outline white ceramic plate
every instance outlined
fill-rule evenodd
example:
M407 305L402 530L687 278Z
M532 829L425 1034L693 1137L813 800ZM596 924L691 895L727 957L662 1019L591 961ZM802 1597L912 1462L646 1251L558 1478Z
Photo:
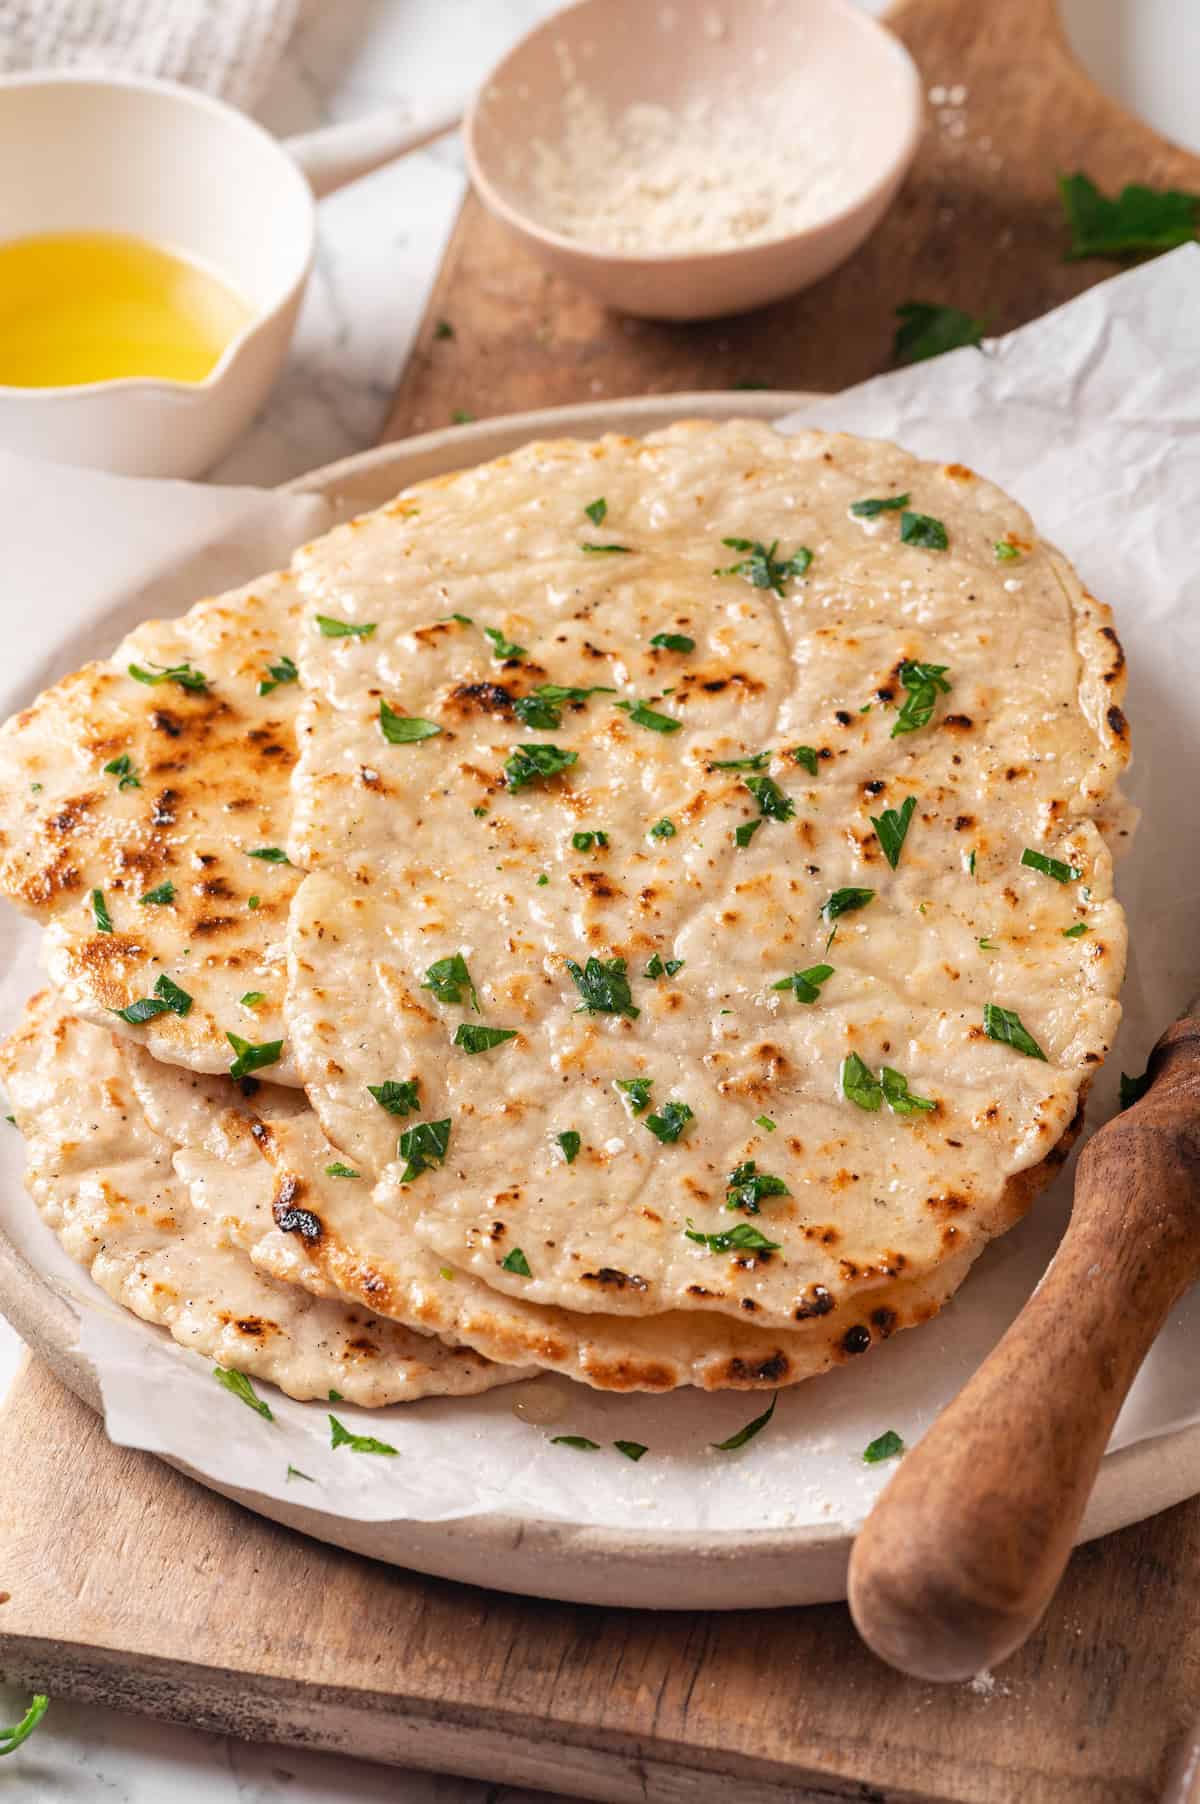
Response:
M599 1528L518 1513L491 1513L436 1523L350 1521L324 1511L225 1486L194 1477L262 1514L330 1542L409 1568L494 1588L573 1601L665 1608L747 1608L841 1599L854 1523L848 1511L800 1528L674 1533L643 1519L618 1528ZM646 398L535 412L436 432L343 460L290 485L331 497L343 517L381 502L409 483L502 454L535 437L649 431L683 417L778 417L804 403L803 395L737 393ZM1090 1539L1143 1518L1200 1491L1200 1426L1146 1439L1105 1458L1079 1538ZM91 1406L100 1407L94 1373L76 1349L77 1321L71 1306L0 1233L0 1308L35 1351ZM797 1460L796 1485L813 1477Z

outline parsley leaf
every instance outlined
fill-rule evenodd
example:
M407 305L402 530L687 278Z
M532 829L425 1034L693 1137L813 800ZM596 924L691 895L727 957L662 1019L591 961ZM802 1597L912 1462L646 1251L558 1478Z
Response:
M468 1055L475 1055L492 1049L518 1036L516 1030L506 1030L465 1023L460 1023L453 1038L453 1044L462 1047Z
M456 336L452 323L444 318L438 318L432 334L434 341L452 339Z
M734 1451L745 1445L765 1428L773 1416L777 1401L777 1392L766 1411L752 1420L734 1434L722 1442L711 1444L716 1451Z
M643 1124L662 1144L673 1143L679 1140L689 1122L694 1119L694 1111L685 1103L671 1099L664 1104L661 1113L650 1115Z
M754 835L763 824L763 816L750 821L744 822L735 829L733 837L736 845L740 848L746 848L750 843Z
M380 701L379 722L381 733L387 742L394 745L410 744L425 740L440 734L443 730L436 723L417 717L405 717L392 710L382 697Z
M581 1137L576 1130L567 1130L560 1133L556 1136L557 1142L563 1153L565 1161L568 1165L573 1164L581 1148Z
M773 983L771 987L775 991L791 991L799 1002L812 1005L819 1000L821 987L834 973L835 968L824 964L819 964L802 971L797 971Z
M815 778L818 774L818 754L815 748L805 745L799 745L788 750L785 755L794 762L802 765Z
M902 685L908 693L892 729L891 738L916 731L928 725L935 709L938 695L950 693L951 686L944 675L949 667L907 660L900 665L899 676Z
M579 549L585 553L592 554L631 554L633 548L620 544L602 544L590 542L581 542Z
M706 1246L712 1252L721 1253L732 1251L757 1251L772 1252L778 1250L781 1243L772 1243L755 1227L748 1223L740 1223L729 1229L712 1233L704 1233L696 1230L688 1217L685 1237L698 1244Z
M987 1037L1001 1043L1009 1045L1025 1055L1045 1062L1047 1056L1025 1028L1016 1012L1008 1010L989 1002L983 1006L983 1025Z
M857 887L846 887L835 890L823 904L820 912L827 924L831 924L844 914L856 911L868 905L874 898L876 893L874 889Z
M476 1013L480 1012L477 993L461 951L434 962L427 970L420 987L430 989L439 1002L458 1006L464 1003L465 994L469 994L471 1006Z
M536 730L557 730L562 724L561 709L553 702L535 694L517 698L513 703L513 712L523 725Z
M620 700L613 705L627 714L634 723L649 730L665 734L674 733L680 729L682 722L676 718L667 716L652 709L643 700L635 702Z
M994 555L998 561L1016 561L1020 559L1021 553L1017 546L1007 541L996 541L994 545Z
M90 904L92 909L97 932L101 933L112 934L114 930L111 918L103 892L98 887L90 892Z
M689 653L695 650L695 640L686 635L669 632L661 632L652 636L649 642L652 647L683 653Z
M289 1463L287 1467L286 1479L289 1481L293 1478L304 1480L311 1483L316 1482L310 1475L303 1473L300 1469Z
M768 1133L773 1133L777 1128L777 1123L764 1114L754 1117L755 1124Z
M1079 922L1068 928L1062 931L1062 937L1070 939L1076 939L1087 933L1090 929L1088 924L1084 922Z
M325 1175L333 1177L352 1179L361 1179L362 1174L342 1162L335 1162L325 1167Z
M528 1277L532 1275L526 1256L520 1247L513 1247L500 1262L501 1269L514 1274Z
M747 1214L758 1214L761 1200L765 1197L791 1194L783 1180L776 1176L758 1172L756 1161L748 1159L738 1164L727 1178L726 1209L740 1210Z
M127 753L111 760L102 767L105 774L113 774L119 778L118 791L141 787L140 781L133 768L131 758Z
M328 1418L331 1430L331 1448L335 1450L344 1446L357 1453L397 1456L397 1450L394 1446L374 1437L351 1433L335 1416L329 1414Z
M261 696L265 696L273 692L278 686L298 682L298 668L290 656L281 655L278 663L268 665L269 678L260 679L257 686L257 693Z
M673 822L665 817L654 824L649 831L650 838L657 840L664 840L672 838L676 835L677 830Z
M1027 847L1023 851L1020 862L1022 866L1032 869L1053 879L1062 884L1074 881L1082 876L1082 870L1063 861L1043 855L1035 850Z
M598 526L602 524L607 514L607 501L601 497L586 505L583 511L594 525Z
M882 1104L883 1092L881 1083L874 1078L865 1063L857 1053L850 1053L843 1061L841 1072L841 1087L843 1095L861 1109L870 1112L877 1112Z
M321 635L332 639L350 637L370 638L377 629L377 623L366 623L358 624L323 615L317 613L315 621Z
M161 906L170 905L175 899L175 886L171 880L167 880L160 885L144 893L139 899L140 905L152 905Z
M628 1097L628 1105L631 1115L640 1116L649 1105L653 1079L646 1078L635 1078L627 1080L615 1080L615 1087Z
M187 661L178 665L166 667L152 664L149 669L132 663L128 667L128 674L141 683L152 686L173 682L188 691L202 694L208 690L208 680L205 675L192 667Z
M558 1435L550 1438L550 1444L564 1446L581 1451L588 1451L599 1450L599 1444L584 1436L572 1435Z
M1071 239L1066 255L1067 260L1163 251L1192 240L1200 220L1200 196L1173 189L1158 190L1139 184L1128 184L1114 199L1104 195L1085 174L1059 177L1059 192Z
M445 1159L452 1124L448 1117L437 1121L419 1123L405 1130L400 1136L398 1149L399 1155L407 1161L401 1176L401 1183L409 1183L431 1166L440 1166Z
M870 817L885 856L891 868L896 869L916 805L916 797L908 796L899 810L886 809L881 817Z
M684 967L686 961L679 959L668 959L664 961L656 951L644 967L642 976L653 979L665 975L671 978Z
M138 1025L155 1018L166 1012L172 1012L181 1017L186 1017L193 1005L193 998L163 973L156 981L153 997L142 999L113 1012L130 1024Z
M240 1004L247 1007L253 1007L265 1000L265 993L257 991L246 991L239 999Z
M419 1079L401 1081L387 1080L381 1085L368 1085L367 1090L372 1097L389 1115L402 1116L419 1112L420 1104L418 1096Z
M924 514L907 511L901 515L900 539L904 543L934 551L944 551L948 549L949 540L945 526L940 520Z
M872 519L887 511L897 511L907 508L911 498L910 494L906 492L897 496L885 498L871 497L851 503L850 512L855 517Z
M1120 1076L1119 1089L1119 1104L1121 1112L1130 1107L1141 1099L1150 1086L1150 1073L1148 1069L1139 1076L1130 1076L1122 1072Z
M258 1396L250 1379L243 1373L223 1368L218 1365L213 1368L213 1377L220 1384L266 1420L274 1421L273 1413L269 1405Z
M504 633L493 627L484 626L480 629L491 644L496 660L518 660L526 655L526 649L505 637Z
M550 683L545 683L537 686L534 692L537 696L556 702L583 703L593 695L599 693L612 694L618 693L613 687L601 685L583 687Z
M530 784L549 780L575 764L578 759L578 753L547 744L517 746L506 762L504 768L507 787L513 795Z
M896 316L901 322L896 331L893 347L893 358L904 363L913 363L931 358L958 348L980 345L988 323L953 307L918 301L908 301L896 308Z
M264 862L280 865L288 865L290 861L285 851L281 848L268 846L247 850L246 855Z
M726 537L721 540L724 546L750 554L739 562L716 570L715 575L741 575L752 587L774 593L779 599L783 599L783 584L791 579L803 577L813 561L813 553L809 548L801 546L790 556L777 559L778 539L768 549L760 542L743 538Z
M770 776L749 776L744 779L744 786L758 803L763 818L784 822L792 818L795 813L794 803Z
M281 1058L283 1044L282 1040L258 1044L254 1044L227 1030L225 1037L233 1048L236 1056L229 1069L229 1076L237 1079L277 1062Z
M575 850L582 852L590 851L594 847L602 849L607 847L609 843L608 833L601 831L578 831L572 834L572 845Z
M937 1106L934 1101L916 1096L909 1090L907 1078L893 1068L883 1066L880 1073L883 1098L892 1112L899 1115L906 1115L918 1112L933 1112Z
M710 761L706 767L709 771L724 770L738 770L761 771L768 766L772 755L769 750L753 754L748 754L738 759Z
M648 1447L644 1444L626 1440L617 1440L612 1443L614 1448L628 1458L636 1463L647 1453Z
M872 1441L864 1451L862 1458L865 1463L878 1463L893 1458L905 1451L903 1439L893 1430L888 1430Z
M634 1020L641 1011L633 1005L624 958L616 957L604 962L590 955L582 969L575 960L566 959L566 966L583 1000L576 1012L619 1014Z

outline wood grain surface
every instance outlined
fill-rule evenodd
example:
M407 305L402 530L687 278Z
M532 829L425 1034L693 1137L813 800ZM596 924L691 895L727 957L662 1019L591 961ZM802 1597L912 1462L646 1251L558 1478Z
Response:
M872 238L839 271L796 298L735 318L685 326L636 321L606 311L564 280L548 275L470 195L463 206L415 352L402 381L383 437L393 438L449 424L458 409L478 417L597 398L755 384L833 392L888 368L897 306L910 298L955 305L988 320L991 332L1004 332L1060 304L1121 267L1110 259L1064 263L1065 238L1056 175L1082 169L1107 191L1134 180L1200 190L1200 159L1166 141L1098 92L1068 51L1052 0L902 0L887 17L917 61L926 89L965 89L962 106L930 106L926 136L902 196ZM436 321L450 321L455 336L434 338Z
M875 1661L858 1642L845 1607L717 1615L657 1615L515 1599L387 1569L288 1532L209 1494L147 1455L110 1447L96 1418L40 1367L31 1367L0 1416L0 1671L19 1684L227 1732L627 1804L757 1804L859 1798L883 1804L1149 1804L1160 1799L1200 1695L1200 1621L1194 1608L1194 1576L1200 1552L1200 1502L1185 1505L1075 1554L1061 1592L1031 1643L992 1680L942 1688L903 1678Z

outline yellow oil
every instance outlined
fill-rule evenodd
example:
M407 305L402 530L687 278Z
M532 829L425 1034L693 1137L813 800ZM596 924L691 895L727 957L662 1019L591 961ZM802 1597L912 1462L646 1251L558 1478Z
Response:
M0 243L0 384L32 388L97 383L127 377L161 378L192 383L205 380L230 342L252 318L252 309L231 288L207 270L147 240L120 234L74 232L33 236Z

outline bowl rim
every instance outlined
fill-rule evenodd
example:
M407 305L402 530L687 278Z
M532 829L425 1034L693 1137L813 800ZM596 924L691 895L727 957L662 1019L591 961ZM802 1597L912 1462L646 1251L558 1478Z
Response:
M218 387L245 349L293 304L309 279L316 251L316 202L306 177L278 139L251 117L218 97L164 78L121 72L70 69L24 71L0 75L0 107L7 92L66 86L159 95L212 117L231 132L239 132L273 155L283 183L292 183L306 214L307 234L298 258L295 269L271 304L256 309L227 345L205 379L194 383L166 377L126 376L81 383L37 387L0 383L0 401L16 399L35 404L146 391L170 395L179 402L198 402ZM0 238L0 245L39 235L22 233L18 238Z
M917 64L903 41L882 21L849 0L803 0L810 8L821 8L849 22L886 57L890 55L904 76L908 116L899 147L873 179L806 226L744 245L710 250L700 249L630 252L567 236L514 206L487 173L477 143L480 112L495 81L506 78L512 64L534 39L555 28L562 29L564 12L553 12L525 33L492 68L467 107L461 132L470 180L487 207L514 229L569 257L630 272L643 269L666 268L691 263L716 271L753 256L800 243L840 223L872 203L903 179L915 157L925 122L924 88ZM572 15L601 4L604 0L576 0L564 10Z

